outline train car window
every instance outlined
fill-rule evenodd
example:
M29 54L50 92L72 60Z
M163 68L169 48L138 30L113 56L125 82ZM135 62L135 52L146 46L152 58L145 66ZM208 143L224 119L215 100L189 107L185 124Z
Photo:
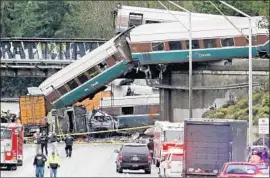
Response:
M101 70L102 71L106 70L107 69L107 65L105 61L106 60L102 61L102 62L98 64L98 66Z
M256 44L257 40L257 36L252 36L252 44ZM246 36L247 45L250 43L248 42L249 40L248 41L249 37L250 36Z
M172 50L181 50L182 48L181 42L179 41L171 41L167 42L169 43L169 49Z
M134 114L134 107L122 107L122 114L125 115Z
M99 72L96 67L92 67L92 68L87 71L87 72L91 78L92 78L99 74Z
M117 57L114 55L111 56L115 63L117 63Z
M77 78L81 84L86 83L84 82L88 81L88 79L86 75L85 74L81 74L81 75L77 77Z
M55 90L49 94L48 97L47 97L50 102L53 102L60 98L59 93Z
M146 24L161 23L160 21L148 20L146 20Z
M58 92L62 95L66 94L68 92L64 85L58 89Z
M68 84L71 89L72 90L76 88L77 86L78 88L78 85L74 79L69 82L68 83Z
M203 41L205 49L206 48L216 48L217 47L216 40L217 39L204 39Z
M116 52L112 57L116 57L115 58L117 61L118 62L123 60L123 57L122 57L120 52Z
M152 43L152 50L155 51L160 51L164 50L164 43L162 42L155 42L157 43Z
M197 40L192 40L192 49L199 49L199 41ZM186 40L186 44L188 50L189 48L189 40Z
M141 25L143 20L143 14L137 13L130 13L129 16L129 27Z
M225 39L221 39L221 41L222 47L233 46L234 46L234 42L233 38L223 38Z

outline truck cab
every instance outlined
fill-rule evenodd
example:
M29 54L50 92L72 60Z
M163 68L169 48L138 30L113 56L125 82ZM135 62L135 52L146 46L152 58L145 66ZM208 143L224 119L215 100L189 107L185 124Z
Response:
M7 167L7 169L16 170L18 166L22 166L23 162L23 145L24 137L23 128L21 124L11 123L1 123L1 163L0 161L1 167Z
M164 155L172 148L183 147L184 137L184 124L182 123L173 123L166 121L157 121L155 122L154 131L154 156L153 156L156 167L159 167L161 159L163 159Z
M184 155L184 150L182 149L170 149L166 155L162 158L159 169L159 176L162 177L182 177L183 173Z

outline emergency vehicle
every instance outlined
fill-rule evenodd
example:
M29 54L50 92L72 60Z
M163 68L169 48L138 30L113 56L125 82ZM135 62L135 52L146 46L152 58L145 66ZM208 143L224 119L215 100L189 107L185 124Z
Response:
M170 149L166 155L161 161L159 169L159 177L182 177L183 175L184 156L184 150L179 148L175 149Z
M24 133L22 125L17 123L1 123L1 159L0 166L3 167L7 167L7 169L17 170L17 166L22 166L23 162L23 149Z
M171 149L179 148L183 148L184 138L184 123L174 123L166 121L156 121L154 127L154 153L153 157L156 167L159 167L161 159L163 159L164 155Z

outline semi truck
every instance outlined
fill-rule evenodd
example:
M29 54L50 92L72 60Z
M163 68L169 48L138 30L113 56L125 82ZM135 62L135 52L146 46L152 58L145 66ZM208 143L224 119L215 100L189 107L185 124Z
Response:
M185 119L184 124L184 145L183 176L185 177L192 176L190 177L207 176L216 176L221 169L224 163L233 161L238 162L245 162L246 157L247 139L247 121L239 120L208 119L202 119Z
M86 108L83 106L74 106L56 110L52 108L43 95L29 95L25 96L21 96L19 99L20 114L21 122L24 128L24 134L26 137L33 136L38 130L42 131L45 130L49 134L50 132L54 132L60 135L60 131L66 133L72 133L85 132L87 131L86 122Z
M45 100L44 96L40 95L28 95L26 96L22 96L19 98L20 116L21 122L24 128L24 135L27 136L33 136L33 135L36 131L41 129L46 128L46 116L48 112L49 109L50 111L50 104Z

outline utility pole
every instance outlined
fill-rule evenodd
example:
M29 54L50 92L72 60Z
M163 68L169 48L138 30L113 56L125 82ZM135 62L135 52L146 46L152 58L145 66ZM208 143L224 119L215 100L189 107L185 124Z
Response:
M253 103L252 102L253 98L252 93L252 29L251 20L251 16L250 16L236 8L229 4L223 1L220 1L221 3L234 10L243 15L249 19L249 93L248 91L249 97L249 134L249 145L252 146L253 144L252 140L253 135L252 131L253 123L253 114L252 107Z
M189 31L188 29L189 33L189 118L192 118L193 116L193 111L192 113L193 107L193 92L192 88L193 89L192 85L193 85L192 75L193 71L192 62L192 25L191 16L191 12L179 5L171 1L167 1L170 3L174 5L182 10L184 10L184 11L189 13Z

